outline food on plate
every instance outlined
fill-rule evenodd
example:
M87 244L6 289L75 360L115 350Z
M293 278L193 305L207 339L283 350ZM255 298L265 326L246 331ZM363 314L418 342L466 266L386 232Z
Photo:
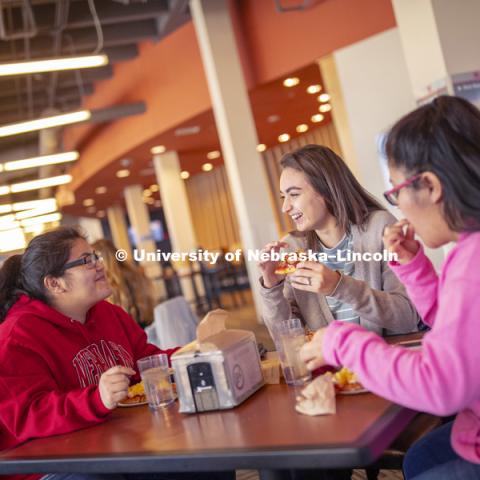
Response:
M285 257L285 260L279 262L277 267L274 272L275 274L280 275L287 275L292 273L296 271L296 265L302 261L301 258L305 251L301 250L297 250L296 252L290 253Z
M340 393L363 391L365 390L362 384L358 382L358 380L355 373L354 373L345 367L342 367L341 369L333 374L333 382L335 386L336 391Z
M131 404L146 403L146 398L143 381L139 383L132 385L128 388L128 396L120 402L123 404Z

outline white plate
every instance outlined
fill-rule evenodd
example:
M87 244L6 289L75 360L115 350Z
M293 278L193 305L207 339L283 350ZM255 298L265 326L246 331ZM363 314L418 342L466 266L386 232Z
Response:
M134 407L148 404L148 402L147 401L143 401L141 402L131 403L127 403L119 402L118 405L120 407L125 407L123 408L130 407Z
M367 389L363 388L362 389L352 390L348 390L344 391L340 390L336 390L336 393L340 395L354 395L366 393L370 393L369 392Z

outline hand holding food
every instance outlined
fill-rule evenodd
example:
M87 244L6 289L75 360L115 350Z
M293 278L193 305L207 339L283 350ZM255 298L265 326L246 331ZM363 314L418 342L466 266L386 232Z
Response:
M403 264L409 263L415 256L419 249L419 243L414 238L415 233L413 228L406 218L394 224L386 227L383 234L383 241L386 249L390 252L396 254L398 263Z
M128 367L122 366L114 366L101 375L98 387L100 393L100 397L105 407L112 410L117 407L118 403L126 397L128 393L129 381L130 376L135 374L135 371Z
M351 371L345 367L343 367L333 375L333 381L335 388L338 393L351 393L355 392L364 391L364 387L357 379L356 374Z
M337 271L333 270L318 262L308 261L297 263L295 272L290 278L293 287L301 290L328 295L334 292L341 278L341 274Z
M283 279L283 275L280 275L275 272L280 262L269 259L260 261L258 265L262 274L264 286L267 288L271 288L279 283ZM267 244L261 251L261 254L268 254L269 256L274 252L279 253L282 248L287 248L288 244L284 242L279 241L275 241Z
M140 404L146 402L146 396L143 381L135 384L128 387L128 393L127 397L121 400L121 405Z
M303 345L300 350L300 359L307 364L308 370L312 371L327 364L323 356L323 339L327 328L323 328L316 331L313 336L311 340Z

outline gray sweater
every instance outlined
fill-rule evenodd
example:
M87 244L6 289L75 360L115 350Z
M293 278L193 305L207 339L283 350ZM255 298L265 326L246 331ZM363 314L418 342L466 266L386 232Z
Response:
M360 318L360 323L363 327L380 335L411 332L416 330L420 319L403 286L390 269L386 261L363 261L356 261L353 276L343 276L333 297L350 305ZM295 316L300 316L308 327L314 331L334 321L324 295L300 290L293 288L288 277L283 282L267 290L262 284L261 291L264 320L272 335L272 327L275 322ZM374 211L370 216L364 229L354 225L351 230L353 241L353 252L383 252L384 248L382 238L384 227L395 222L395 217L386 211ZM288 235L283 240L296 249L307 249L305 238Z

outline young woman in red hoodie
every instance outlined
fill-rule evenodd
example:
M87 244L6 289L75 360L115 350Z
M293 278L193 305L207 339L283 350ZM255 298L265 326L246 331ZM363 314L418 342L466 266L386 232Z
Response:
M35 237L22 255L14 255L5 261L0 271L0 450L13 447L30 439L65 433L102 422L127 394L130 378L137 375L134 369L139 358L158 353L172 354L176 349L164 351L148 343L144 332L123 309L104 301L112 293L100 258L77 229L64 227ZM196 474L188 478L235 478L233 473L216 473ZM49 479L90 479L90 475L48 475ZM161 478L183 478L170 473ZM109 479L121 477L108 475Z

